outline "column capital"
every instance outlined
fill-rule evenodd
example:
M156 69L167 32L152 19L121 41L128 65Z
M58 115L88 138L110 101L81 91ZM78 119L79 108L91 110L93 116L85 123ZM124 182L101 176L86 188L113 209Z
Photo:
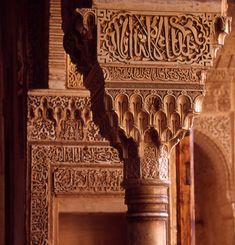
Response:
M213 7L210 12L204 3L190 7L196 1L187 1L187 10L180 10L175 1L169 1L168 10L163 12L159 6L164 6L164 2L152 3L151 12L148 4L142 9L136 6L142 6L141 1L130 1L134 5L121 1L113 5L117 9L112 9L109 0L106 10L103 0L98 0L94 2L95 9L77 9L71 19L71 25L65 30L64 43L65 50L70 54L71 59L84 76L84 85L91 91L91 106L94 117L94 121L100 128L101 134L108 139L112 146L117 148L120 156L124 161L124 176L125 200L128 207L129 245L164 245L169 244L167 236L169 209L169 188L170 184L168 159L172 149L184 136L193 123L193 116L200 113L205 90L204 85L206 78L206 72L213 64L217 49L223 42L224 37L230 30L231 21L221 9L221 1L213 0Z

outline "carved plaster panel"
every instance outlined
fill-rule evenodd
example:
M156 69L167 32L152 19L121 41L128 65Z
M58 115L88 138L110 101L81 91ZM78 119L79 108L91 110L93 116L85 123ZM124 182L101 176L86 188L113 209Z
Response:
M72 194L76 194L74 193L81 194L82 192L91 193L97 193L95 192L104 193L109 193L122 192L123 190L121 186L122 181L123 177L123 173L122 164L117 167L103 166L103 169L99 166L93 167L72 167L68 168L64 167L58 167L54 169L53 174L54 192L57 194L65 193Z
M138 65L159 64L192 64L196 66L205 66L212 65L213 52L212 54L211 36L213 31L214 18L216 16L212 14L197 14L193 15L185 14L167 14L157 13L153 14L134 11L123 12L112 10L103 10L97 9L98 51L98 59L99 63L119 64L124 63Z
M99 128L96 126L92 120L92 114L90 108L90 101L89 94L85 91L79 91L76 92L84 95L79 96L71 95L59 96L52 93L47 95L39 95L31 93L31 94L28 98L28 140L35 141L39 140L44 141L104 141L99 132Z
M195 129L209 137L218 147L223 153L228 163L232 164L232 134L231 136L232 128L232 123L233 123L231 114L224 114L226 115L221 115L213 116L208 115L197 117L194 121L194 129Z
M76 145L42 145L33 143L35 144L29 146L31 154L30 164L31 170L31 178L30 195L31 199L30 206L30 238L31 244L50 244L50 231L49 220L52 220L50 209L52 205L52 196L55 194L80 194L84 193L91 194L97 194L101 193L110 194L120 194L124 192L121 186L123 175L123 167L118 157L117 151L113 148L108 146L89 146L85 147Z
M110 81L126 81L124 82L133 81L131 82L139 81L140 83L148 81L156 81L164 83L199 83L202 79L201 71L196 69L175 68L163 67L144 67L124 66L120 66L116 67L112 66L102 66L104 74L105 81L109 82Z
M66 58L67 62L66 73L66 88L69 89L79 89L84 88L83 81L83 76L78 70L77 66L71 62L71 60L69 56L67 54Z
M37 90L29 92L28 101L28 146L29 156L30 200L30 244L51 244L51 235L52 233L50 223L53 219L50 209L53 204L53 197L57 194L63 195L86 194L93 195L101 193L106 194L118 195L123 194L123 190L121 186L123 175L123 164L120 160L117 150L110 146L106 140L100 136L99 129L94 123L92 119L92 113L90 107L90 100L89 93L83 89L69 92L64 91L62 95L60 90Z
M105 164L107 167L107 164L114 164L120 163L120 159L119 159L117 150L109 146L101 146L103 145L97 146L77 146L79 145L74 146L70 145L71 146L63 145L62 146L56 145L48 145L42 146L38 145L37 148L38 150L42 150L46 151L47 157L50 162L54 164L67 164L68 166L72 165L83 164Z

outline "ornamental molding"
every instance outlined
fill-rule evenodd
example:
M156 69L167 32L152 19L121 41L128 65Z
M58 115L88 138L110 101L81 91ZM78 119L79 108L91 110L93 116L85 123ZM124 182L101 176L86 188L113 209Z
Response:
M106 88L106 97L105 99L110 122L113 124L114 112L117 116L118 120L118 124L125 132L127 137L133 138L139 145L149 130L155 129L159 139L163 144L167 143L170 151L173 146L187 129L191 128L193 114L201 112L201 107L203 96L203 92L202 87L199 91L191 90L182 90L138 89L120 89Z
M119 159L116 150L111 147L93 146L85 147L74 145L43 145L34 143L28 146L30 153L30 157L29 161L31 171L30 178L30 244L51 244L51 230L50 223L53 219L52 214L50 210L53 205L53 196L58 194L63 195L86 194L93 195L101 193L111 195L123 194L123 190L121 186L123 175L123 168L122 163Z
M198 83L203 82L203 75L201 74L201 70L191 68L191 69L180 68L160 67L137 67L127 65L129 66L102 66L105 81L109 82L110 81L116 81L125 82L132 81L130 82L137 81L141 83L148 81L156 81L164 83Z

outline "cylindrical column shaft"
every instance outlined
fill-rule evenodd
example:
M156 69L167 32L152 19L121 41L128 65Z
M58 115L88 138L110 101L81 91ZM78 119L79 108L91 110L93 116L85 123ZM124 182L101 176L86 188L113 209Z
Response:
M128 224L128 245L168 245L168 188L169 184L165 183L161 184L138 183L137 185L131 185L126 187L126 203L128 206L127 218Z

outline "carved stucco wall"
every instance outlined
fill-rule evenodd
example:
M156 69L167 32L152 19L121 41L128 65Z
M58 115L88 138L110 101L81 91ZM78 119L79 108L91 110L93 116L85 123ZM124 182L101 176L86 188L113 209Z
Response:
M211 244L215 245L220 244L234 244L234 203L235 199L234 176L234 158L235 150L234 145L235 135L234 128L235 124L234 120L235 104L235 11L235 4L231 2L229 6L230 16L233 16L232 32L226 41L224 46L219 53L217 58L215 67L209 71L206 87L207 92L203 104L203 112L194 122L196 151L195 162L196 173L195 177L196 199L196 222L198 222L196 229L197 244ZM200 209L205 209L212 210L209 218L206 213L202 214L197 213ZM205 232L209 224L211 232ZM207 204L202 202L203 198L208 200ZM215 193L220 194L216 197Z
M109 146L109 143L99 134L99 130L92 120L92 114L90 110L90 100L88 91L63 91L63 97L60 90L37 90L29 92L28 98L28 123L27 127L28 133L28 156L30 183L29 189L30 197L30 239L33 244L54 244L56 240L53 231L53 224L56 217L51 213L55 206L55 199L58 195L64 197L78 194L90 196L103 194L110 195L122 195L121 183L123 176L122 164L118 156L117 150Z
M60 1L51 0L50 34L49 39L50 44L49 53L49 84L50 92L36 91L29 93L28 105L29 111L28 119L29 165L31 186L30 225L30 238L33 243L53 244L54 240L51 223L53 219L51 211L57 196L76 195L82 194L87 195L107 194L123 196L123 191L120 185L122 178L122 165L114 148L110 147L108 142L100 136L98 128L93 123L90 108L89 94L84 89L82 82L83 78L64 51L62 44L63 33L58 22L61 22ZM210 103L206 101L214 97L214 93L211 97L209 92L215 93L217 86L221 91L217 97L217 107L213 106L211 110L195 122L196 129L210 137L225 155L227 165L232 169L232 152L228 142L232 142L231 130L232 126L232 101L221 103L229 94L232 99L231 90L225 86L221 90L221 81L215 82L211 78L208 84L208 96L205 101L208 108ZM187 73L182 75L182 71L178 74L173 70L150 69L142 68L141 73L141 79L149 78L154 74L164 82L166 80L162 75L172 76L172 80L177 82L180 76L189 77L193 82L196 78ZM113 70L109 67L104 67L106 79L111 81L117 75L123 74L123 80L128 79L123 72ZM58 90L52 89L63 89L63 97ZM131 74L136 74L135 70L131 69ZM212 123L216 129L210 128ZM216 69L220 75L222 74L220 70ZM213 70L211 76L215 74Z

